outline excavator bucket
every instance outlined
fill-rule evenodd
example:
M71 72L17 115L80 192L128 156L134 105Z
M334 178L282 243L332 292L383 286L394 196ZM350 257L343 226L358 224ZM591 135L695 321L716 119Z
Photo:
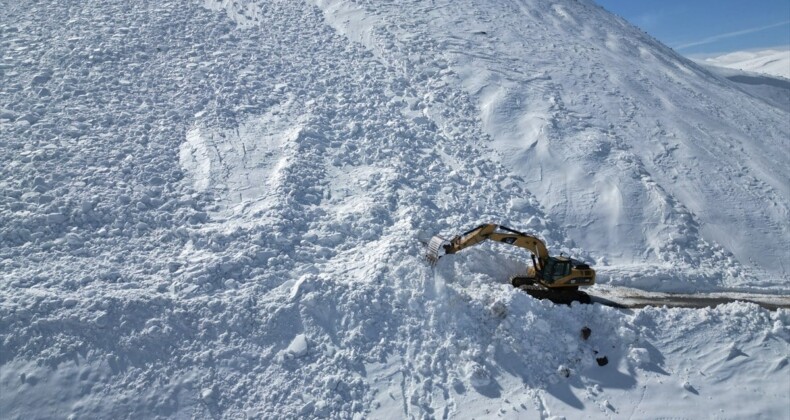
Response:
M426 252L426 257L431 264L431 265L435 265L440 258L444 255L444 250L443 245L447 240L439 236L435 236L431 238L428 244L428 248Z

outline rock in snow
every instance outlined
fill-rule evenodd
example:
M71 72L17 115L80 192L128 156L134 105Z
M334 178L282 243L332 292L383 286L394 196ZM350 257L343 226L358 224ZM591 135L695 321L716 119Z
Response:
M553 418L671 417L782 418L790 405L787 357L790 323L787 309L770 312L752 304L735 303L704 310L655 308L624 311L598 305L554 306L510 287L508 277L526 269L528 257L517 249L486 244L443 259L433 269L424 263L422 241L436 234L452 236L485 221L500 223L542 236L554 254L564 252L594 264L601 283L664 291L737 291L786 294L790 168L790 120L784 84L761 78L761 89L744 86L755 76L719 75L684 58L588 0L459 0L455 2L352 0L268 1L5 1L0 25L0 418Z

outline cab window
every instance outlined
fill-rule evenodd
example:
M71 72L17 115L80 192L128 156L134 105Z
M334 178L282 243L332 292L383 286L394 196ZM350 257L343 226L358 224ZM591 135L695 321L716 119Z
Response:
M545 282L551 283L566 276L570 274L571 268L570 261L560 261L550 256L547 261L543 271L543 277Z
M571 271L571 266L570 261L558 261L555 266L555 274L554 272L555 279L561 278L569 275Z

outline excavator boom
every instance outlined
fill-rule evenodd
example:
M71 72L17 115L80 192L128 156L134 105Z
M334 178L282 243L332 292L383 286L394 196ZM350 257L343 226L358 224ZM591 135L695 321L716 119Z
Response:
M434 236L429 243L427 256L428 260L434 263L445 254L453 254L464 249L475 245L486 240L490 240L507 244L527 249L533 254L542 265L543 261L548 257L548 251L543 241L535 237L504 226L493 224L483 224L462 234L454 237L448 241L443 238L438 236ZM444 254L440 253L444 250Z

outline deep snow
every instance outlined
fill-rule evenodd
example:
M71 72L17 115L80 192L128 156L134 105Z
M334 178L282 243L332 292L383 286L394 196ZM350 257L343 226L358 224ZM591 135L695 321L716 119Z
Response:
M736 303L703 310L652 308L627 312L597 305L557 306L533 299L506 284L508 275L525 268L525 254L488 244L442 259L434 271L422 261L422 241L437 233L453 235L484 221L502 223L543 236L550 249L594 262L603 283L664 291L733 291L787 294L790 117L781 103L688 61L588 1L361 2L162 1L128 3L115 1L6 3L0 23L0 362L0 414L6 418L295 417L369 418L500 417L508 418L583 417L783 417L790 403L788 310L769 312L752 304ZM579 336L584 325L593 331L588 341Z

